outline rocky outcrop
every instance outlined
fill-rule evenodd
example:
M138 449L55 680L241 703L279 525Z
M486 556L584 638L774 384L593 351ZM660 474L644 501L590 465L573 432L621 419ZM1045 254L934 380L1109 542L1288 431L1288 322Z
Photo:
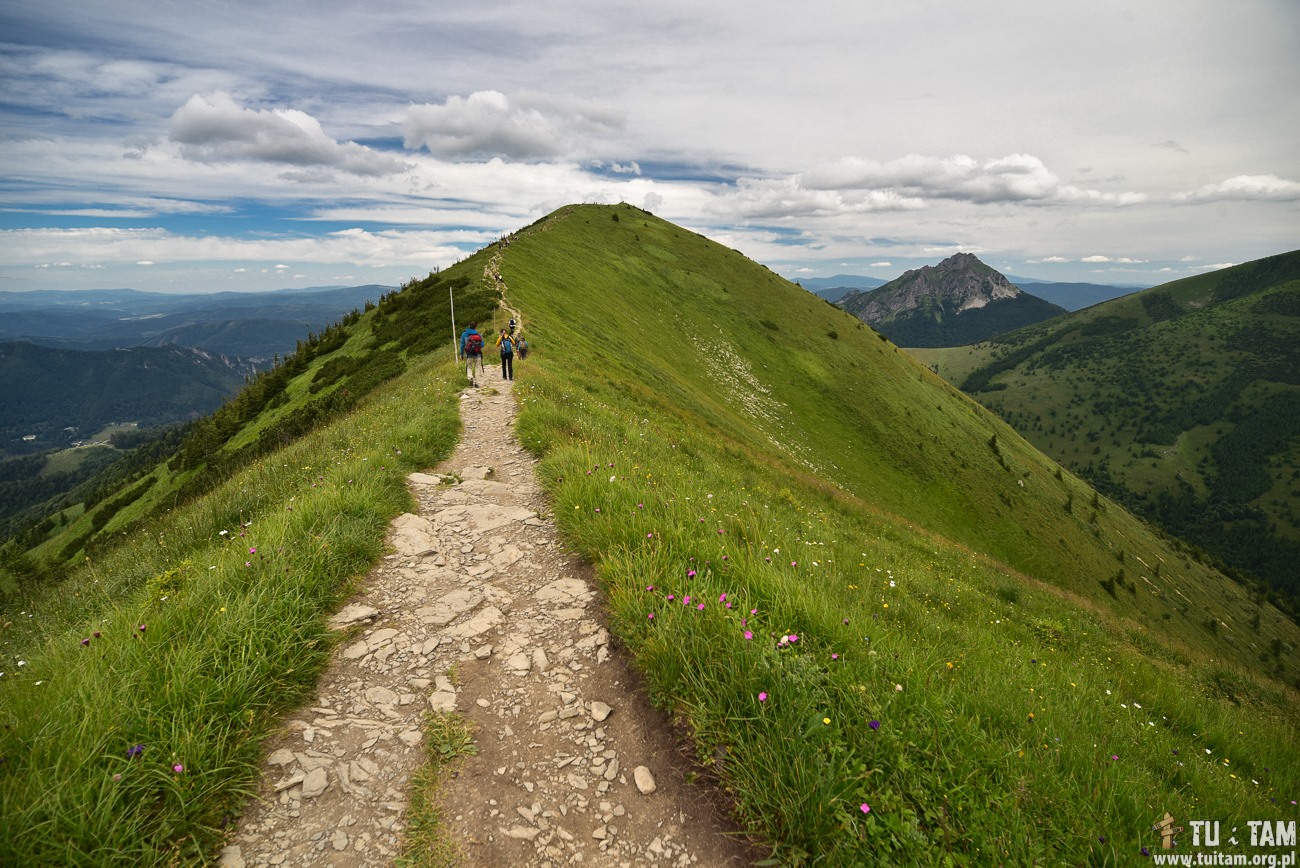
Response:
M974 342L1064 313L1064 309L1023 292L1000 273L971 254L959 253L936 265L908 271L898 278L874 290L845 298L839 305L902 346L951 346Z

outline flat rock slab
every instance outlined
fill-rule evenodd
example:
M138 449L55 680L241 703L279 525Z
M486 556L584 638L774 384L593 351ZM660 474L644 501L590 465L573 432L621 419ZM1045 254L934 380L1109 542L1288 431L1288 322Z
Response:
M393 521L390 542L397 554L409 557L418 557L436 553L438 544L432 523L426 518L408 513L400 516Z
M439 474L428 474L420 472L415 472L408 474L407 479L412 485L433 486L438 486L450 481L450 478Z
M459 490L476 498L485 498L492 497L499 498L509 496L512 492L512 487L508 484L494 481L475 479L465 481L458 486Z
M336 630L344 629L352 624L370 620L381 614L375 607L357 603L353 603L346 606L328 620L330 628Z
M449 624L457 618L478 606L485 599L482 593L469 589L457 589L437 600L433 605L418 609L414 612L424 622L431 625L441 627Z
M480 636L501 623L503 619L503 612L494 606L486 606L468 619L446 629L444 634L455 639L467 639Z
M574 603L580 601L584 602L592 597L593 593L582 579L570 577L566 577L553 581L539 590L534 596L538 602L570 606Z

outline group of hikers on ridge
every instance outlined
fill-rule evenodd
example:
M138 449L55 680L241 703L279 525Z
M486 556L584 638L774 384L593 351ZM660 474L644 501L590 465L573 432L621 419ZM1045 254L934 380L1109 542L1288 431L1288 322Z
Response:
M484 338L477 330L477 323L472 321L460 336L460 357L466 362L466 375L473 387L479 386L478 378L484 371L482 357L485 344ZM521 361L527 357L528 344L521 332L516 338L515 331L516 321L512 318L507 329L502 329L494 344L500 352L502 380L513 380L513 359L517 350Z

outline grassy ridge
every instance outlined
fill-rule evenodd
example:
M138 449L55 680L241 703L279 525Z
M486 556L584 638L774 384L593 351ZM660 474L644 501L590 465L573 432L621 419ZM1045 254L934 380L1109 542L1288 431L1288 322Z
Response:
M1238 624L1252 609L1241 590L1187 558L1033 450L1001 424L853 321L744 259L633 208L566 209L520 234L509 247L501 268L537 348L521 379L520 439L536 453L563 532L597 564L620 634L636 654L661 704L679 711L695 732L702 762L715 766L745 822L791 863L914 862L1118 862L1153 844L1149 824L1166 809L1179 817L1283 816L1300 783L1294 747L1295 705L1283 686L1263 679L1248 636L1231 641L1200 626L1202 609ZM1267 609L1259 629L1295 641L1294 625Z
M403 475L448 455L458 433L455 371L446 363L427 363L374 395L364 407L245 469L209 496L152 525L70 582L67 606L48 604L35 613L52 636L46 644L8 659L1 682L0 775L0 864L136 864L197 859L211 851L254 780L261 741L280 713L308 694L331 646L321 618L349 590L351 580L378 557L387 520L410 506Z
M451 362L448 288L457 292L458 311L470 319L491 313L497 294L481 286L484 253L446 273L409 284L374 310L340 324L198 425L183 450L51 537L37 555L79 550L99 531L80 568L59 585L26 584L2 599L0 628L0 865L128 865L201 862L211 856L255 782L261 742L283 712L309 695L333 643L323 619L379 555L389 519L412 506L404 475L435 464L451 452L459 433L458 392L464 372Z

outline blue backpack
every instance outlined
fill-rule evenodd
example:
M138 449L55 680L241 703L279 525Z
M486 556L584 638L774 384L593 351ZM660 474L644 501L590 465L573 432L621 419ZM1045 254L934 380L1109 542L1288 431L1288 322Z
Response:
M504 337L500 347L502 355L513 355L513 345L511 339L508 337Z

